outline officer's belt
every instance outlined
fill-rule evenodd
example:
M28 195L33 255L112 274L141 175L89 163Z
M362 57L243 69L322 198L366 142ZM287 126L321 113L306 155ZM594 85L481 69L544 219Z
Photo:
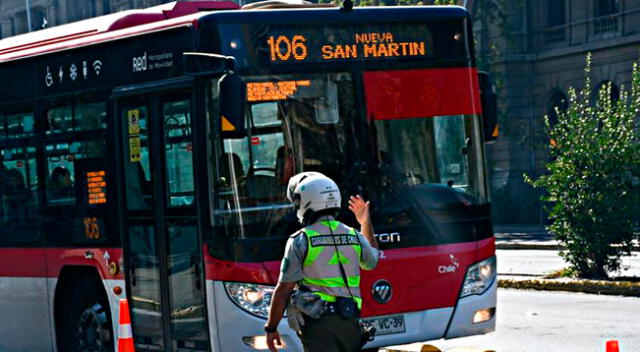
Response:
M335 302L327 302L326 305L326 309L324 313L325 314L340 314L339 311L338 304ZM357 312L358 313L359 313L359 309L356 308Z

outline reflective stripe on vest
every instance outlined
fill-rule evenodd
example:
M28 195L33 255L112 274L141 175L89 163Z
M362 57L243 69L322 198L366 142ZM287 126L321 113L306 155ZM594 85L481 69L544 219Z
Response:
M360 292L360 271L361 247L355 230L335 220L321 220L301 230L307 235L307 254L303 263L303 269L304 277L301 283L317 294L324 300L330 302L335 302L337 297L348 297L352 294L360 308L362 303ZM338 263L339 259L346 273L349 289L345 284ZM339 255L335 252L336 245L339 249Z

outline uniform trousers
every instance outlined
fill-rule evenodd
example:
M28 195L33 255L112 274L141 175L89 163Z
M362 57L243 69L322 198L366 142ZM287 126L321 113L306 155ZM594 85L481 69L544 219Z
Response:
M302 329L300 338L304 347L304 352L353 352L360 351L361 345L361 331L358 317L347 319L338 314L332 314L326 313L316 320L305 315L305 324Z

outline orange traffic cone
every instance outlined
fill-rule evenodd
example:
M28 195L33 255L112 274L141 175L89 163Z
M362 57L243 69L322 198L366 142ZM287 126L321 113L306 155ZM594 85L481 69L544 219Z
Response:
M610 340L606 342L606 352L620 352L619 347L618 341L616 340Z
M118 338L118 345L117 352L135 352L131 325L131 321L128 302L127 299L120 299L119 321Z

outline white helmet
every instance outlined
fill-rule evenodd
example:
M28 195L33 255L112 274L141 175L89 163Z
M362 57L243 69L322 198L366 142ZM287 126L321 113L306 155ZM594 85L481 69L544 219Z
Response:
M287 189L287 198L296 206L297 210L296 214L299 221L304 222L306 216L323 210L334 209L340 209L341 197L339 189L335 182L323 174L316 172L303 172L292 177L289 182Z
M324 175L318 172L309 171L307 172L302 172L295 175L290 178L288 183L286 195L287 199L291 202L294 203L294 192L300 181L308 177L313 176Z

